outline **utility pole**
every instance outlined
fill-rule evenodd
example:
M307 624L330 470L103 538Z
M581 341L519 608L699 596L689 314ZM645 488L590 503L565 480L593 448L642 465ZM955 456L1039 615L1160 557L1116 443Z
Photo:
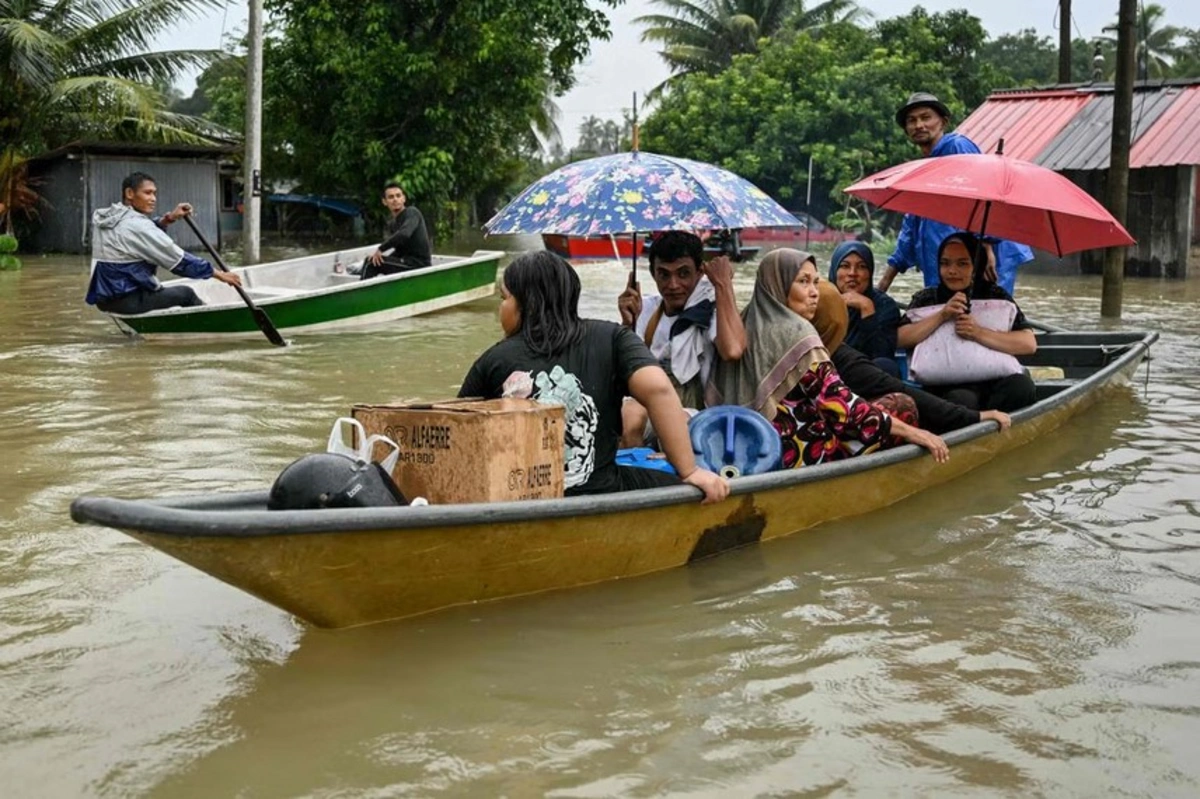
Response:
M243 208L243 264L250 265L258 263L260 259L261 199L262 193L261 162L263 43L263 15L262 0L249 0L245 130L244 145Z
M1111 149L1108 179L1108 209L1120 224L1125 225L1128 201L1129 163L1131 144L1132 108L1136 42L1135 31L1137 0L1120 0L1118 16L1117 60L1114 94ZM1103 272L1101 317L1120 318L1121 314L1125 260L1125 247L1111 247L1106 251Z
M1072 79L1071 0L1059 0L1059 50L1058 83L1070 83Z

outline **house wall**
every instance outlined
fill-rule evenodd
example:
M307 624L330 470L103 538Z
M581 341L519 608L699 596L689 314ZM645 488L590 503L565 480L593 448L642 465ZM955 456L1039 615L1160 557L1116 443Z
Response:
M156 158L96 155L88 155L89 207L100 208L121 200L121 183L126 176L135 171L145 172L154 177L158 190L156 214L168 212L179 203L186 202L193 206L193 220L208 241L219 248L219 233L220 185L217 161L210 159L188 158ZM182 247L189 250L203 250L201 242L183 221L168 227L168 234ZM90 229L88 244L90 248Z
M1139 169L1130 171L1126 227L1138 243L1127 251L1125 276L1183 278L1187 276L1187 262L1194 229L1196 182L1195 167L1186 165ZM1105 198L1107 193L1107 170L1094 170L1086 172L1063 172L1066 176L1094 197ZM1089 250L1077 256L1079 271L1085 274L1099 274L1103 272L1105 250ZM1074 259L1063 259L1064 264Z
M42 199L37 222L33 233L22 240L22 249L32 252L51 252L80 253L85 251L84 238L86 234L84 221L88 214L85 201L84 169L82 160L63 159L47 164L34 163L30 171L31 178L41 182L35 187Z
M217 160L199 158L110 156L87 153L72 153L52 161L35 163L32 173L43 181L37 189L45 200L36 229L28 238L31 251L79 254L90 253L90 220L94 210L121 201L121 181L133 171L146 172L155 178L159 191L156 213L165 213L182 201L193 204L195 221L209 242L219 248L220 185ZM203 249L199 240L185 223L180 222L168 227L168 233L182 248L198 251Z
M1193 165L1194 179L1193 183L1192 200L1193 213L1192 220L1192 244L1200 244L1200 169Z

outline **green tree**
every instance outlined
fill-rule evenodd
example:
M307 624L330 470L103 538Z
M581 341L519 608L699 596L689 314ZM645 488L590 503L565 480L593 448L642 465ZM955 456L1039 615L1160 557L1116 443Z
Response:
M579 130L580 137L576 150L576 157L613 154L621 150L623 129L615 120L603 120L594 116L588 116L581 124Z
M1036 86L1056 83L1058 78L1058 44L1048 36L1039 35L1035 29L1027 28L1015 33L1004 34L981 45L978 56L981 63L991 64L997 74L1005 76L1001 85L1008 86ZM1072 41L1072 81L1085 82L1091 79L1093 51L1093 46L1080 37Z
M1180 42L1174 49L1172 55L1174 60L1172 71L1174 77L1187 78L1200 77L1200 29L1189 29L1183 28L1180 34Z
M762 42L780 33L787 26L799 30L855 19L865 14L853 0L827 0L806 10L803 0L651 0L654 4L663 8L667 13L640 16L634 22L647 26L640 39L664 45L659 54L670 67L674 76L697 73L715 74L729 67L736 56L757 53ZM673 78L651 91L651 99L660 95Z
M1187 30L1162 24L1166 13L1165 9L1157 4L1151 3L1139 6L1136 18L1135 33L1137 40L1136 51L1136 62L1138 66L1138 77L1143 79L1171 77L1173 73L1173 63L1176 52L1176 42ZM1117 26L1115 22L1104 28L1105 35L1099 37L1115 50L1117 39Z
M350 4L333 0L267 0L277 28L265 51L264 137L287 157L287 171L311 191L374 197L385 180L398 177L422 208L435 217L453 199L494 191L519 175L525 160L540 149L530 125L543 111L546 97L561 94L574 84L574 69L588 51L592 39L609 37L607 17L585 0L407 0L365 0ZM615 6L620 0L602 0L602 5Z
M891 51L881 46L876 34L850 25L833 25L816 40L775 41L764 46L758 57L737 57L729 69L717 75L692 75L680 81L647 119L643 128L645 148L714 163L744 176L789 207L797 208L805 195L810 154L814 158L814 209L822 214L841 202L840 189L870 172L914 157L917 153L894 122L894 111L914 85L936 93L957 112L962 108L946 68L905 51Z
M146 52L146 44L154 37L197 12L221 6L222 0L107 0L101 3L0 0L0 125L2 140L27 155L81 137L185 139L195 136L196 128L186 119L165 110L161 88L170 86L179 72L187 68L202 67L221 57L220 51L195 50Z
M1005 76L979 55L987 36L978 18L961 9L931 14L918 5L909 14L878 22L875 30L881 44L891 51L904 54L923 62L938 64L949 75L957 96L970 108L978 106L992 89L1005 83ZM909 88L909 92L925 89L919 80Z

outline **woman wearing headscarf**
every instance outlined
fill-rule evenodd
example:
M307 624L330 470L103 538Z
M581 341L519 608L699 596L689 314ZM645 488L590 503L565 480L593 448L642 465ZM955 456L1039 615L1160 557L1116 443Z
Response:
M753 408L772 422L783 443L783 466L789 468L838 460L892 446L904 440L928 448L938 462L948 461L949 451L941 438L907 423L850 391L842 382L812 321L819 307L819 278L813 256L805 252L782 248L769 253L760 264L753 295L742 316L747 335L747 348L740 360L718 362L709 386L708 405L735 404Z
M843 295L828 280L819 284L818 308L813 324L829 352L835 368L848 388L860 397L865 397L889 411L899 414L903 420L940 435L982 421L997 421L1000 430L1006 430L1012 422L1007 414L994 410L976 411L948 401L903 382L847 343L845 332L848 325L848 314ZM915 414L909 405L898 397L910 398L915 408Z
M874 361L878 367L897 377L901 374L895 359L900 312L898 305L887 293L878 290L874 284L874 257L870 247L860 241L846 241L836 246L830 261L829 282L835 285L847 307L849 318L845 343Z
M680 400L665 372L634 331L613 323L579 318L580 281L574 269L555 253L540 251L517 256L502 274L499 320L505 338L482 354L471 367L460 388L459 397L516 397L564 405L565 494L569 496L650 488L682 481L703 490L705 503L720 501L729 494L726 480L696 465ZM651 469L617 466L616 456L621 430L621 404L627 394L644 404L656 428L664 452L679 478Z
M993 409L1009 412L1028 406L1036 400L1035 385L1014 356L1036 353L1037 344L1033 329L1009 293L977 272L975 265L980 244L976 237L963 231L946 236L938 250L940 284L915 293L901 321L898 336L899 346L911 349L910 366L925 388L943 398L972 409ZM917 374L918 345L938 346L945 359L953 361L944 372L931 378ZM980 322L981 303L989 303L992 311L1005 318L1004 329L991 329ZM953 337L941 332L941 342L932 337L945 325L952 325ZM932 312L920 312L924 308L937 308Z

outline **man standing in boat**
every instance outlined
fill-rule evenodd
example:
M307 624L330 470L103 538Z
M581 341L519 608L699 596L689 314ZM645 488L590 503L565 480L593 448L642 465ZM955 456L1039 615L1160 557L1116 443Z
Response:
M959 154L980 154L980 149L972 140L959 133L946 131L952 118L948 107L935 96L927 92L915 92L897 112L896 121L910 140L919 147L924 157L936 157ZM959 230L952 226L906 213L903 220L895 250L888 260L888 266L877 285L878 290L886 292L897 274L915 266L922 272L925 288L936 286L940 281L937 253L944 238ZM1032 250L1027 246L1008 241L993 240L986 242L988 278L1013 294L1017 267L1033 259Z
M385 227L385 241L364 261L362 275L363 280L380 275L391 274L430 266L432 262L431 246L424 218L416 207L407 205L407 195L397 182L390 182L385 185L381 202L391 212Z
M643 299L638 284L632 280L617 300L622 325L634 330L662 365L675 388L685 409L703 409L704 388L716 359L738 360L746 349L746 334L734 295L732 262L723 254L705 263L703 241L691 232L675 230L663 233L655 238L649 249L650 271L660 294ZM640 446L647 436L645 409L632 400L625 402L623 447Z
M157 185L147 173L133 172L122 181L122 201L96 211L93 216L92 240L93 256L91 277L85 301L106 312L132 315L175 306L191 307L204 304L191 287L184 285L163 286L154 274L161 267L194 280L211 278L230 285L241 286L238 274L214 270L209 262L184 251L165 233L165 228L178 219L191 213L191 204L181 203L162 217L152 217L157 201Z

